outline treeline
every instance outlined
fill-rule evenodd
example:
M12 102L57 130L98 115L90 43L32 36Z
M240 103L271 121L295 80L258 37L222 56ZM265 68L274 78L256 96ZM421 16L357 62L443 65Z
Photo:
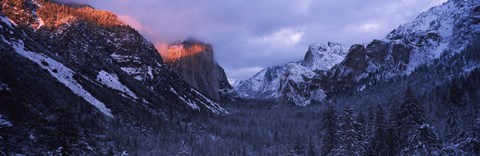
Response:
M410 88L406 91L403 103L395 106L388 114L380 105L376 109L370 111L367 118L361 113L354 115L353 110L350 106L345 107L343 111L343 115L337 115L335 109L330 105L323 115L322 155L424 155L476 155L480 154L480 115L473 124L465 127L460 123L457 114L453 111L447 111L445 120L447 125L444 134L440 135L437 130L426 118L425 110L422 105L418 102ZM466 129L466 127L472 127L475 129Z
M94 8L87 6L73 7L65 5L49 2L42 3L43 7L39 8L38 13L41 18L45 21L45 25L52 27L57 27L61 24L65 23L65 21L71 20L77 18L86 21L90 23L97 24L101 26L112 26L122 24L118 19L116 15L110 12L101 10L95 10Z
M18 18L18 21L23 21L28 24L36 23L36 16L40 17L46 26L52 28L56 28L65 23L76 20L80 20L85 21L92 24L96 24L100 26L111 26L122 25L123 23L118 19L116 15L110 12L101 10L97 10L87 5L71 4L63 4L58 2L46 0L39 0L35 2L31 0L5 0L0 3L5 5L2 7L2 11L10 17Z

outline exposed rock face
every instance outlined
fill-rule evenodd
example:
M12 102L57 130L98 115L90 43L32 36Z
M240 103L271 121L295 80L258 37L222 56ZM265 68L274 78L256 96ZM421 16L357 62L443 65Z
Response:
M363 45L353 45L349 51L351 52L346 56L346 57L343 63L346 66L356 70L365 71L367 64L365 48Z
M179 42L170 45L165 55L164 53L165 63L168 65L178 73L187 83L212 99L219 101L231 101L238 97L237 93L229 83L223 68L215 61L212 46L198 41L190 40Z

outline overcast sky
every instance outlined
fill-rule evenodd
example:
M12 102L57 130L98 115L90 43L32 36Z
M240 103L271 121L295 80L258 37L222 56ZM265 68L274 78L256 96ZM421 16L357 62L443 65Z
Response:
M181 40L191 37L213 44L214 53L219 64L224 67L229 78L237 80L246 79L265 67L303 59L309 44L314 43L325 43L330 40L348 46L352 44L369 42L373 39L380 39L401 24L409 21L416 17L419 13L427 10L446 1L447 0L80 0L97 8L111 11L117 14L122 20L135 28L156 45L159 50L163 51L166 44L176 40Z

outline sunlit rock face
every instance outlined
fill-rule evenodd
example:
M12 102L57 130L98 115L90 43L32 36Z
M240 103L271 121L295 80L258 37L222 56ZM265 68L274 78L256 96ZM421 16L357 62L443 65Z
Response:
M174 43L169 46L167 51L163 56L165 63L175 70L178 74L182 76L187 83L209 97L218 101L231 101L238 97L232 86L228 82L226 75L222 67L215 61L212 46L195 40L188 40Z

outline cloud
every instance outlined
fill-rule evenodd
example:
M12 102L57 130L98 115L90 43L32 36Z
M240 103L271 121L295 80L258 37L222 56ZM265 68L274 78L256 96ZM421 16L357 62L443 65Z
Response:
M264 68L262 67L247 67L243 68L233 69L228 70L230 71L230 75L229 80L230 78L231 83L235 81L236 80L241 80L246 79L252 75L253 75L258 72L262 70Z
M156 42L158 43L154 43L155 48L157 49L159 53L163 56L167 53L168 45L168 43L162 42Z
M142 25L139 21L128 15L118 15L118 18L123 22L131 26L136 29L136 30L141 31L143 30L143 26Z
M300 42L303 36L303 32L300 31L296 29L288 28L284 28L269 35L258 38L253 40L254 42L258 42L261 44L266 44L280 46L291 46L295 45Z
M446 0L346 0L342 1L334 0L323 0L319 1L311 0L230 0L226 1L210 0L197 0L193 1L181 0L136 0L104 1L81 0L97 8L113 11L118 14L121 19L130 24L155 44L160 50L165 48L166 43L193 37L212 44L214 48L216 59L226 70L228 77L238 79L253 75L251 68L256 69L302 59L310 43L333 41L348 45L368 42L374 39L383 38L386 34L400 25L413 19L416 15L434 5L438 5Z
M374 23L365 23L363 24L362 24L356 27L357 29L365 31L375 31L379 29L380 27L381 29L381 25Z

